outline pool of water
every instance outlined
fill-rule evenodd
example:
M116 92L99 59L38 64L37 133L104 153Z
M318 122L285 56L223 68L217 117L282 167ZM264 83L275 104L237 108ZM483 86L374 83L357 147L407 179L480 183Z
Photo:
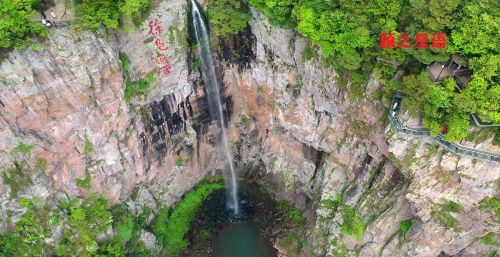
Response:
M276 257L277 255L276 249L274 249L270 241L261 236L258 228L255 223L247 222L249 223L231 223L226 226L220 231L216 241L214 249L215 251L215 257Z

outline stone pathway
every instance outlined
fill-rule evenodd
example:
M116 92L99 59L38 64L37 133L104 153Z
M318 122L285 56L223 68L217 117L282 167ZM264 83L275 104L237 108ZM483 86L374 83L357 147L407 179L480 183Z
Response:
M469 148L452 142L446 141L442 135L437 135L439 136L433 137L434 141L447 150L458 155L470 157L476 159L500 163L500 155L488 152L477 150L473 148ZM409 128L404 125L399 119L399 115L401 104L403 99L403 95L399 92L397 92L392 103L390 112L389 113L389 118L392 126L398 133L402 133L418 137L432 137L429 130L425 128Z

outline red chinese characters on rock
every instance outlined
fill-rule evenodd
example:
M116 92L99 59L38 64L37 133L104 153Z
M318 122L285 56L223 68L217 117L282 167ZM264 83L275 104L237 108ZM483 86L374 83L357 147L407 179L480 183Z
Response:
M396 40L395 33L381 33L379 37L379 48L410 48L414 47L418 49L425 49L429 48L429 34L424 32L419 32L415 34L415 44L413 47L409 42L412 38L403 32ZM433 48L442 49L446 48L446 42L447 40L446 33L433 33L431 39L432 42L431 47ZM396 45L396 42L400 42Z
M156 36L162 32L160 24L159 26L159 21L156 17L154 21L149 21L149 30L148 35Z
M165 55L163 55L156 57L152 57L153 60L157 62L157 64L161 66L161 73L166 74L170 73L171 72L171 68L170 63L168 59Z
M170 73L171 71L171 67L170 62L166 55L167 54L161 53L168 50L168 48L165 44L161 39L157 37L162 31L162 29L159 21L157 17L153 20L149 20L149 30L148 35L154 36L155 37L153 43L155 47L157 54L157 56L152 56L152 60L153 60L161 67L160 74L161 75L165 75Z

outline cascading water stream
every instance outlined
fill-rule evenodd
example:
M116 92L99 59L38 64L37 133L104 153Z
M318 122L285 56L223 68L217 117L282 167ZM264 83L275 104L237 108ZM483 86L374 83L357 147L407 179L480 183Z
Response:
M219 84L217 79L209 41L208 31L197 5L195 1L192 0L192 7L193 25L195 32L196 38L200 52L201 65L206 87L207 94L211 115L215 115L215 117L221 130L221 145L225 158L228 163L228 169L224 173L226 182L228 189L228 204L233 210L236 215L239 214L238 188L236 174L234 169L232 156L229 147L221 100L219 89Z

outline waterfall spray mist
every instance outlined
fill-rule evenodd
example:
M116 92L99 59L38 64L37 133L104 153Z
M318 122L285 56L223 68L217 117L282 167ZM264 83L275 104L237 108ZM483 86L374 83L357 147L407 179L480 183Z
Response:
M192 0L192 11L193 25L200 54L202 70L206 87L207 97L211 111L211 115L215 115L217 123L221 130L221 147L226 160L228 164L224 175L228 190L228 204L230 208L232 208L235 214L239 214L238 186L237 181L236 174L234 169L232 156L229 147L225 123L224 119L218 80L217 79L210 46L208 31L197 5L195 1Z

